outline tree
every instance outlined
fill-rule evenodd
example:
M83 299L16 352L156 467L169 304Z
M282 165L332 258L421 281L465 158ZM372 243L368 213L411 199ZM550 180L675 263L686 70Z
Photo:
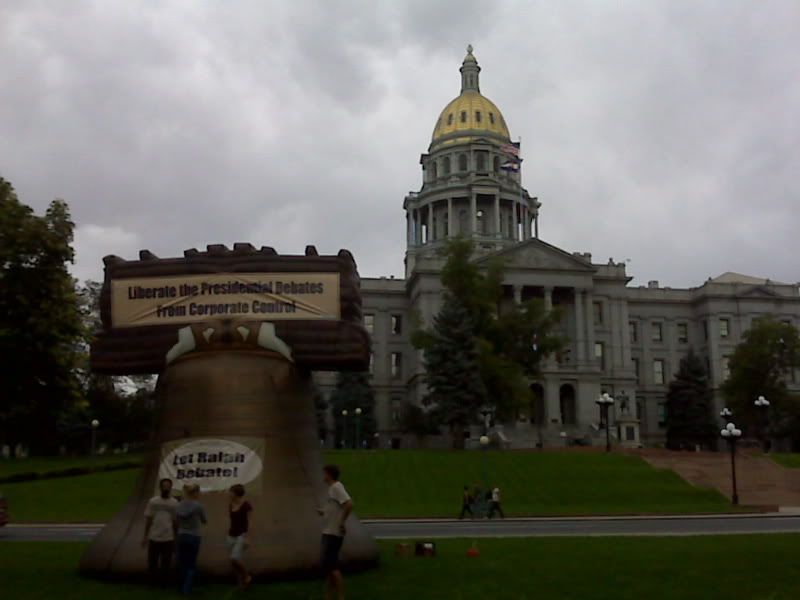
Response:
M326 401L323 394L316 384L314 384L313 393L313 398L315 410L317 431L318 437L321 440L327 440L328 428L326 417L329 405Z
M532 398L530 380L538 376L541 358L561 349L563 340L551 332L561 315L557 310L547 313L541 301L533 300L519 304L503 303L504 263L500 260L489 261L484 268L473 259L474 247L470 240L458 238L447 243L444 249L446 261L440 278L445 290L441 309L430 329L416 332L413 340L416 346L423 349L429 394L427 401L436 404L435 414L456 435L470 424L476 422L481 405L488 403L494 407L498 420L513 418L519 406L528 406Z
M713 393L709 385L708 374L703 361L691 348L688 355L681 360L679 369L669 387L667 398L667 448L678 449L692 448L696 445L706 448L715 448L718 432L712 417L713 405Z
M796 328L789 323L780 322L771 316L754 320L752 327L743 336L742 342L738 345L729 361L729 377L720 388L734 414L735 422L749 435L758 436L764 426L754 404L756 398L762 394L769 400L770 426L772 434L778 437L791 437L796 441L800 441L800 400L787 390L787 380L796 368L800 368L800 337Z
M368 445L377 429L374 412L375 408L374 392L370 382L370 375L366 372L340 372L337 377L336 386L329 399L329 403L333 412L335 427L335 438L337 447L344 445L348 447L355 447L366 440ZM347 417L342 416L342 410L347 410ZM357 416L356 411L361 408L361 414Z
M402 421L402 432L414 435L417 439L419 445L423 445L425 438L430 435L435 435L440 432L433 414L417 404L407 404L403 412Z
M0 178L0 363L5 371L0 395L0 437L13 447L20 443L29 443L33 453L53 453L58 447L58 423L63 412L71 410L81 397L76 371L82 351L81 343L84 334L72 279L66 267L74 258L72 246L74 225L71 220L67 204L60 200L53 201L43 216L36 216L30 208L19 201L10 183Z

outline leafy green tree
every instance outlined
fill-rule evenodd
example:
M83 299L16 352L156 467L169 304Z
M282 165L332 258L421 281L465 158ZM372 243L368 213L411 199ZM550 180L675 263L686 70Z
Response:
M679 449L694 448L695 444L707 449L716 447L718 431L713 419L713 393L709 385L709 379L704 362L691 348L688 355L681 360L679 369L670 383L667 398L667 447L671 449Z
M427 400L435 404L441 423L449 426L456 436L466 426L477 421L480 405L489 404L495 408L497 418L503 420L514 417L519 406L528 406L531 401L530 380L538 375L542 358L560 349L564 341L551 332L561 315L557 310L546 313L542 301L532 300L521 304L501 305L503 295L504 263L500 260L491 261L484 267L473 260L474 246L470 240L455 238L444 247L446 261L440 277L445 290L441 309L430 329L417 331L413 339L416 346L423 349L429 394Z
M356 447L359 442L363 444L364 440L369 445L377 429L375 414L375 405L374 392L370 382L370 374L366 372L340 372L337 377L336 386L329 399L329 403L334 416L336 446L341 447L343 442L346 447ZM342 416L342 410L347 410L347 417ZM357 417L356 412L359 407L362 413Z
M408 403L404 409L402 419L402 432L414 435L417 439L420 446L424 445L425 439L431 435L437 435L439 431L434 415L420 406Z
M13 447L18 443L29 444L32 452L39 454L55 452L58 448L60 415L73 408L80 398L80 387L76 372L83 349L81 343L84 334L72 279L66 266L74 259L72 246L74 226L66 203L60 200L53 201L43 216L36 216L31 208L21 203L9 182L0 178L0 362L4 370L3 384L0 388L0 436Z
M756 437L762 432L764 426L754 404L755 399L762 394L770 401L769 411L772 436L789 437L800 442L800 400L787 389L787 381L800 366L800 340L797 329L789 323L781 322L772 317L764 317L754 321L752 326L744 335L729 361L729 376L721 388L729 407L733 410L736 424L742 427L746 435Z

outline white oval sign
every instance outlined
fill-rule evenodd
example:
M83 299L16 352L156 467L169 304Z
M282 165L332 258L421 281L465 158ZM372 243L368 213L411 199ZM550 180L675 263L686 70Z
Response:
M222 439L197 439L178 446L163 456L159 470L159 479L166 478L172 479L174 486L178 488L187 483L198 484L203 492L228 490L234 484L246 484L257 478L262 470L262 459L253 449L234 441Z

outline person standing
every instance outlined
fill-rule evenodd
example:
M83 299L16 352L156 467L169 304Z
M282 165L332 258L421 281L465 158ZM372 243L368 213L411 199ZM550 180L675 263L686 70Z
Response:
M473 500L469 490L468 486L465 485L463 489L462 496L462 505L461 512L459 516L459 520L463 520L466 513L469 513L470 517L474 519L474 514L471 507Z
M229 516L230 522L227 541L230 553L230 559L233 566L239 588L243 591L251 583L252 579L243 562L243 553L247 545L247 535L249 527L249 520L252 507L250 503L244 499L245 489L243 485L237 484L230 488Z
M490 507L489 509L488 518L492 518L495 512L498 512L501 518L505 518L505 516L501 506L501 500L500 489L496 486L491 493Z
M339 568L339 554L346 532L345 523L353 509L353 502L340 480L340 468L335 465L326 465L323 470L323 477L328 489L325 507L317 510L323 517L323 525L321 543L321 566L326 578L325 600L332 600L335 593L339 600L344 600L344 590L342 574Z
M200 487L196 484L186 484L183 488L183 498L176 508L176 513L178 522L177 549L179 584L179 591L185 595L190 593L196 570L197 558L201 542L201 525L208 523L205 510L198 500L200 495Z
M156 584L164 584L168 581L175 544L175 535L177 527L176 512L178 501L172 497L172 479L164 478L159 481L159 495L152 498L148 501L144 514L145 518L145 527L142 542L142 547L147 547L148 555L148 572L151 583Z

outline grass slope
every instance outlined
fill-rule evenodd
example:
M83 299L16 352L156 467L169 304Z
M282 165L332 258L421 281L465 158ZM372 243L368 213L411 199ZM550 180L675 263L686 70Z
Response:
M88 467L93 468L141 461L144 455L138 453L102 456L62 457L40 457L16 459L0 459L0 478L22 473L32 472L43 473L68 469Z
M800 454L794 453L771 453L770 455L775 462L784 467L789 468L800 468Z
M478 598L497 600L642 600L715 600L746 599L793 600L800 597L800 564L794 558L800 539L797 535L656 538L569 538L481 540L479 547L482 556L468 559L464 553L471 544L470 540L448 540L437 543L438 557L431 559L393 557L394 543L382 542L382 568L347 578L349 600L388 600L412 598L416 600L462 600ZM16 600L89 600L111 598L122 600L176 598L173 590L153 590L145 586L102 583L78 577L75 566L84 547L82 543L0 542L0 589L9 585ZM280 598L284 600L308 600L322 598L320 581L254 585L245 596L251 598ZM228 585L203 585L193 596L200 599L242 597Z
M507 515L551 515L722 512L730 509L729 503L717 491L694 488L671 471L656 470L640 459L630 455L587 452L488 452L485 457L480 452L405 451L336 451L326 453L325 459L342 467L342 479L355 500L357 513L362 517L455 517L459 513L462 485L482 484L485 458L489 484L502 488ZM103 522L121 506L133 488L139 470L128 470L62 479L2 485L0 489L9 499L12 519L16 522Z

